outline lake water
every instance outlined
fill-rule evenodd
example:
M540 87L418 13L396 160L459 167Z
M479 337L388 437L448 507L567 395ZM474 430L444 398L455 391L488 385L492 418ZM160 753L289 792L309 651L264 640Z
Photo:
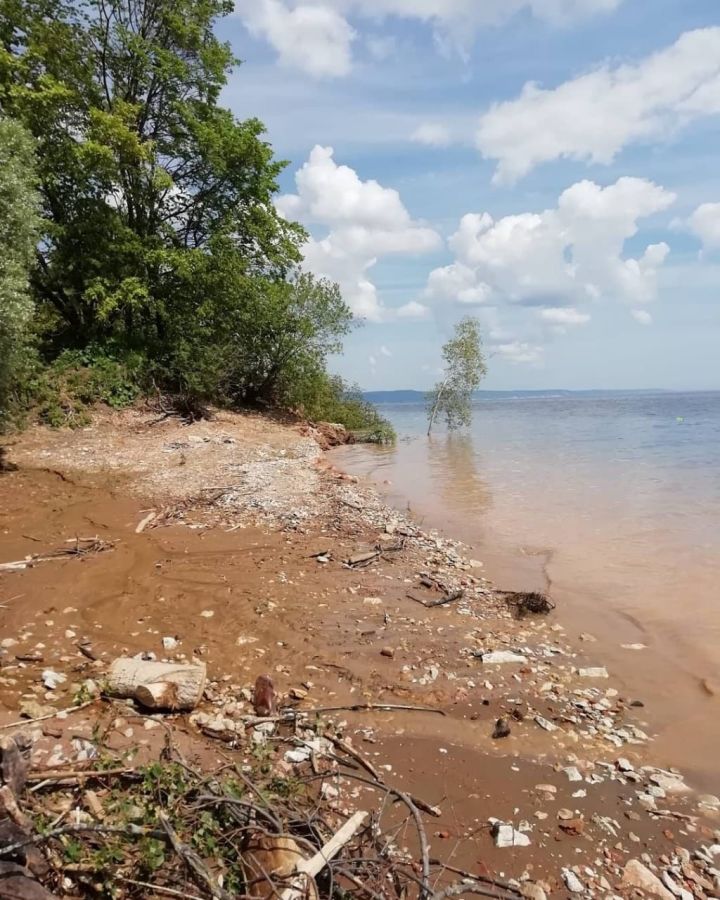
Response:
M335 451L336 464L379 483L395 505L411 509L417 520L471 543L485 563L486 573L502 587L548 589L558 605L560 620L572 634L590 633L598 640L579 645L587 656L608 667L631 697L643 699L658 736L652 752L661 763L683 765L706 789L720 790L720 606L720 393L615 393L542 396L475 400L471 430L447 435L441 428L427 439L425 409L420 402L380 406L398 431L398 444L391 448L356 446ZM645 644L646 650L627 650L622 644Z

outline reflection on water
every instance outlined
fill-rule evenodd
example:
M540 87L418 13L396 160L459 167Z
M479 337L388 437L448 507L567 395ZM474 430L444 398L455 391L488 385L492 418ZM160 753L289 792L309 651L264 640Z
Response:
M428 439L426 445L428 468L433 484L433 493L454 512L475 516L483 514L491 505L491 494L489 486L480 476L481 461L480 454L476 451L471 433L437 434Z
M428 526L437 527L480 548L491 575L505 575L500 559L541 552L564 623L577 632L592 631L600 641L603 661L654 709L664 731L657 747L671 759L678 754L701 776L712 777L705 764L710 747L720 739L720 719L714 706L720 700L699 686L720 685L720 393L648 394L567 395L538 399L508 399L476 402L472 431L426 438L424 408L411 403L383 408L402 438L394 449L345 448L337 453L337 463L358 474L392 482L390 500L411 510ZM645 643L649 650L632 654L620 645L635 642ZM531 578L532 571L519 566L521 578Z

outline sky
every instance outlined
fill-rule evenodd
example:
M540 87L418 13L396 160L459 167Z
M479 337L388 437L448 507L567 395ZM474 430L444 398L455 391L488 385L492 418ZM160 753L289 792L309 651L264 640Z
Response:
M231 76L222 100L238 117L260 117L278 157L288 161L277 202L280 214L303 223L311 236L304 248L304 268L338 282L357 323L331 368L368 390L426 388L440 377L442 345L463 315L479 317L488 362L487 389L594 388L720 389L720 0L235 0L235 12L221 22L220 33L243 62Z

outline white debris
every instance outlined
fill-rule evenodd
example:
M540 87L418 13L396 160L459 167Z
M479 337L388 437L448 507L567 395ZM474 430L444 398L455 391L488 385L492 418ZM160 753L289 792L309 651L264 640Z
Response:
M578 669L578 676L586 678L608 678L609 676L606 667L587 667Z
M572 893L583 893L585 889L583 884L575 873L571 869L564 868L562 871L562 876L568 890Z
M42 680L46 688L53 690L67 681L67 676L61 673L58 673L51 669L47 669L42 672Z
M515 829L512 825L499 822L496 823L493 831L496 847L501 848L522 847L529 846L531 842L529 837L521 831Z
M525 656L514 651L502 650L481 653L482 663L489 664L524 663L527 661Z
M540 727L549 732L553 731L558 730L558 726L548 720L539 714L534 717L534 720Z

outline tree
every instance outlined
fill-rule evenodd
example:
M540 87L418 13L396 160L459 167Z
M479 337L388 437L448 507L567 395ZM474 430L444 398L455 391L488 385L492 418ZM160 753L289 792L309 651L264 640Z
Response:
M445 363L445 373L443 379L428 396L428 435L430 435L436 417L440 412L445 414L447 427L452 430L470 424L472 411L472 394L477 388L486 371L485 359L482 352L479 322L475 317L465 317L456 325L453 338L444 345L442 353Z
M34 310L28 287L28 274L39 229L38 198L35 189L35 163L32 139L19 123L0 117L0 430L7 423L20 372L28 358L28 327Z
M212 33L215 20L233 9L227 0L0 0L0 106L25 124L37 140L45 228L32 281L54 347L99 343L145 348L151 356L164 346L167 332L176 313L174 287L177 266L202 268L222 235L243 262L248 276L281 278L298 262L303 230L276 214L272 199L284 163L276 161L257 118L239 122L217 100L235 61L229 48ZM179 260L183 253L199 256L198 260Z

